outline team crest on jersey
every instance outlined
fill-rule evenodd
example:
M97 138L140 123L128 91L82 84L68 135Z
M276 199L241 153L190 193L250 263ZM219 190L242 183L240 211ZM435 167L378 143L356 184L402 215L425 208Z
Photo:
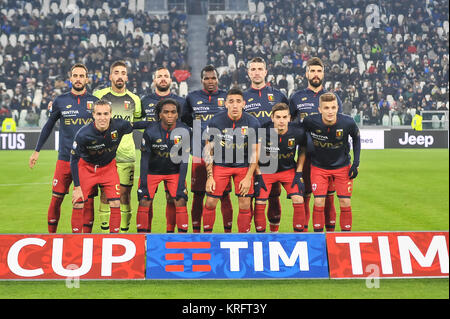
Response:
M174 139L174 144L176 145L180 143L181 141L181 136L175 136Z
M295 138L289 138L288 141L288 147L293 147L295 144Z
M312 184L312 189L314 192L317 188L317 184Z
M130 107L131 102L129 101L124 101L124 107L127 111Z
M224 98L218 98L217 102L218 104L218 106L224 106Z
M111 133L111 138L114 142L115 141L118 139L118 135L117 130L113 131Z
M87 108L88 110L92 110L93 106L93 101L87 101Z
M343 136L343 129L337 129L336 132L336 137L338 138L342 138Z
M247 135L248 131L248 126L244 126L242 127L241 128L241 134L243 135Z
M274 97L272 93L268 93L268 100L272 102L273 100L274 102Z

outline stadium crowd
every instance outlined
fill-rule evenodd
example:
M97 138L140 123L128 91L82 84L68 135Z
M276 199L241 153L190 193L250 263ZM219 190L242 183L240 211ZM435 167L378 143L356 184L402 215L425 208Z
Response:
M27 126L38 126L41 110L46 110L49 101L59 94L69 90L68 72L73 64L79 62L83 63L92 71L89 75L91 80L91 90L107 86L109 66L114 60L125 59L131 69L129 89L139 95L143 95L152 83L151 75L158 66L166 66L172 73L176 70L187 70L187 32L186 15L171 12L166 16L158 16L138 11L133 12L119 0L101 1L94 1L80 0L76 2L79 8L90 8L78 10L79 22L73 16L73 12L67 9L67 1L60 6L53 2L46 11L40 1L2 1L0 15L1 32L0 45L0 92L1 116L19 115L21 110L27 109L27 122L21 122ZM179 88L174 80L174 90Z
M289 96L298 89L306 86L304 75L306 62L311 56L319 56L325 63L327 75L325 84L326 88L339 94L342 100L345 113L354 115L362 111L364 124L382 124L382 117L391 110L398 115L404 125L410 124L412 115L418 110L448 109L448 8L448 1L424 1L412 0L397 2L382 0L370 8L366 1L357 0L287 1L276 0L254 2L249 14L229 16L210 15L209 20L208 45L208 62L217 66L221 73L220 83L224 89L236 83L245 87L249 83L246 71L246 62L254 56L262 56L268 61L269 81L273 86L282 90Z

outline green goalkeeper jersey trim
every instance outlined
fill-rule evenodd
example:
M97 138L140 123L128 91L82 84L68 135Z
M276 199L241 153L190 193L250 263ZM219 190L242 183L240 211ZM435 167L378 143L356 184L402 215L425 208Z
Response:
M142 116L141 100L137 95L127 90L123 93L117 93L113 91L111 87L98 90L92 94L98 98L105 100L111 103L112 111L112 118L117 119L117 118L126 120L130 122L134 122L140 120ZM136 161L136 149L133 137L133 133L124 135L117 150L116 162L121 163L132 163Z

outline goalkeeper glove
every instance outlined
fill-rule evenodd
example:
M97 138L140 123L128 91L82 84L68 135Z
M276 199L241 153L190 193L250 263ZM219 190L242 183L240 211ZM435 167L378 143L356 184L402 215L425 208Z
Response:
M150 200L150 196L147 187L143 187L141 186L137 191L138 201L145 200Z
M358 173L358 169L359 163L355 163L355 161L350 168L349 171L348 175L350 179L353 179L357 177Z
M296 184L298 187L298 189L301 195L303 195L305 191L305 187L304 182L302 175L303 175L302 172L295 172L295 177L294 175L293 181L291 185L291 187L294 187Z

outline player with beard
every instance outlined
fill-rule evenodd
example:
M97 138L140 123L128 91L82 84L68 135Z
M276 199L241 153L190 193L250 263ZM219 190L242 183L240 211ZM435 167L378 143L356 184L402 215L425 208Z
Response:
M60 120L59 131L59 138L58 159L56 165L52 186L52 197L50 205L48 209L48 229L49 233L56 233L58 224L60 217L61 207L65 194L69 192L69 187L72 182L72 177L70 169L70 153L72 142L77 131L84 125L92 122L92 111L94 103L99 99L87 92L86 87L88 80L87 74L88 70L83 64L76 64L72 66L70 73L70 81L72 85L71 91L58 96L54 101L49 104L50 115L40 134L35 150L32 154L29 161L29 167L33 168L38 160L40 151L50 135L57 121ZM83 232L87 233L91 233L94 218L93 197L92 195L85 204L83 215Z
M326 91L323 86L324 76L324 65L320 58L314 57L307 61L305 77L308 81L308 85L306 89L300 90L296 92L291 96L289 104L292 120L301 123L305 117L319 113L319 99ZM336 212L334 204L334 194L335 190L332 179L329 182L328 193L326 197L324 215L325 213L325 225L327 231L334 231L336 220ZM307 231L310 217L310 198L312 191L310 177L310 158L308 155L304 165L303 174L305 185L305 193L304 197L306 222L305 225L305 231ZM338 112L342 114L342 103L339 97L336 95L338 106Z
M190 124L191 128L194 120L200 121L201 130L202 134L207 128L209 120L216 114L226 110L225 101L227 92L218 88L218 73L216 69L213 65L206 65L201 72L201 78L203 89L190 92L186 99L186 108L183 117L184 122ZM202 154L196 152L204 150L205 142L200 136L201 142L201 149L197 151L197 147L193 152L191 172L191 190L194 194L192 203L191 214L192 223L194 232L197 233L201 231L201 224L204 198L206 193L205 187L207 178L206 165L202 158ZM223 220L224 232L228 233L232 231L233 209L229 193L231 192L231 184L229 184L223 195L220 199L221 203L221 209Z
M126 63L123 61L116 61L111 65L109 78L111 82L111 86L94 92L94 96L107 101L111 104L113 119L123 119L130 122L134 122L141 119L142 115L141 104L140 98L125 87L128 80L128 72ZM119 146L116 159L118 172L120 180L120 205L122 217L121 220L121 232L128 232L131 216L131 192L134 181L134 177L136 153L132 132L123 137ZM102 192L99 216L101 223L101 228L103 232L109 232L109 220L110 208L106 198Z
M161 100L170 98L178 102L180 106L181 111L185 109L186 100L183 98L171 92L172 78L169 70L164 67L160 67L153 73L153 78L154 92L141 97L142 111L146 121L153 122L158 120L155 113L157 103ZM169 195L169 194L166 188L166 215L167 227L166 231L170 233L174 231L176 223L176 208L173 200ZM150 210L152 211L152 206L150 206Z

